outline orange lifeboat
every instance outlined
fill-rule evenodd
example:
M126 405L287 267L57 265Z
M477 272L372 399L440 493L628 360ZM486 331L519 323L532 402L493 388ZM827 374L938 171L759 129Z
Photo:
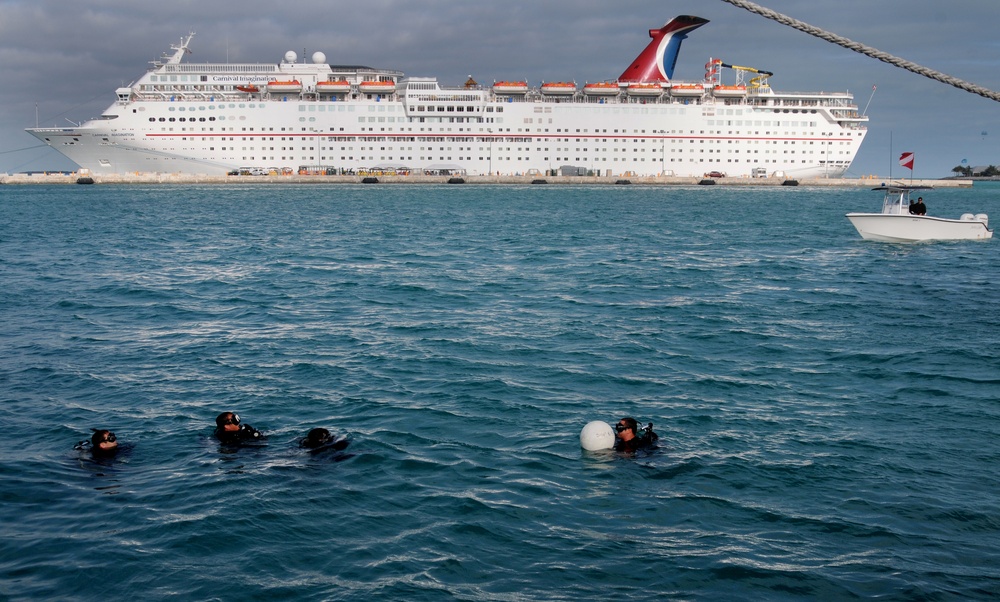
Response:
M396 88L395 82L391 81L379 81L369 80L367 81L362 81L359 86L362 93L373 94L386 94L395 92Z
M617 95L620 91L619 85L615 82L596 82L586 84L583 88L584 94L594 96L610 96Z
M704 95L704 86L701 84L673 84L670 89L672 96L680 96L691 97Z
M267 83L267 91L273 93L296 93L302 91L302 85L300 81L296 80L292 80L288 81L275 81Z
M528 89L528 83L524 81L498 81L493 84L492 88L495 94L512 95L522 95L527 93Z
M741 97L746 95L746 86L727 86L717 85L714 89L714 95L718 97Z
M543 83L540 88L543 95L557 95L562 96L575 94L577 89L575 83L569 82L550 82L546 83Z
M333 81L321 81L316 83L316 91L321 93L344 94L350 92L351 88L351 84L346 80L337 80Z
M659 83L633 83L628 85L627 92L629 96L642 96L646 97L662 95L663 89Z
M247 93L256 93L260 91L256 85L249 84L245 85L236 86L236 90Z

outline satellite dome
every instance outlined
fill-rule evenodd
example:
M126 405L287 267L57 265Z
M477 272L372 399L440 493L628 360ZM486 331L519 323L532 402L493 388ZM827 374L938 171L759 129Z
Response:
M323 52L317 51L312 54L312 62L315 64L326 64L326 56Z
M284 57L284 61L288 63L294 63L297 59L297 55L295 51L290 50L285 53Z

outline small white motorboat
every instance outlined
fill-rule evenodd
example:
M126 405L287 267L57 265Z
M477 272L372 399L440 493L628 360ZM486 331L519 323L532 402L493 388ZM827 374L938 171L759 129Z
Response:
M984 213L974 215L970 213L963 214L959 219L949 219L924 215L910 214L910 192L917 190L929 190L933 187L921 186L890 185L877 187L872 190L885 192L881 213L848 213L846 216L864 239L891 242L911 242L941 240L986 240L992 238L993 231L988 228L988 216Z

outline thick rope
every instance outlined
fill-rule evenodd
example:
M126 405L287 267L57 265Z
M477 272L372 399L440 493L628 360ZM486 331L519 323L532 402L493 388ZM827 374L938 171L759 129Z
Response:
M723 1L791 27L854 51L923 76L930 78L996 101L1000 101L1000 93L922 66L849 39L823 30L761 6L744 0L723 0Z

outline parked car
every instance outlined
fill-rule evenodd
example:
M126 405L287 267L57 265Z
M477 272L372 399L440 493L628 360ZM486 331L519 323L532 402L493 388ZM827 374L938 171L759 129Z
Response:
M708 178L721 178L725 177L725 174L721 172L717 171L712 171L706 174L707 179Z

